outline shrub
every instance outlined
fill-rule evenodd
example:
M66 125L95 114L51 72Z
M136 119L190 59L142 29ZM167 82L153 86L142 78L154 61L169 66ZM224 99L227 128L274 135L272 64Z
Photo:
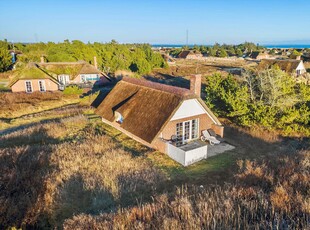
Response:
M216 113L221 116L227 117L239 125L247 126L260 125L269 129L279 129L283 131L283 134L287 135L299 133L306 137L310 132L310 86L295 83L292 77L287 75L278 68L276 67L258 73L246 72L241 80L234 79L232 76L224 77L218 74L207 77L206 94L206 104Z
M75 86L70 86L66 87L64 91L63 90L63 94L68 95L79 95L83 93L83 89L79 88L80 87L73 85Z

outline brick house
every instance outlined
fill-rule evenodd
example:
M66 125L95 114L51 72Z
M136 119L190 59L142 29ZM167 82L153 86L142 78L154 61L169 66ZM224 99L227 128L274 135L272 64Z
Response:
M29 93L38 91L42 92L51 91L57 91L59 88L59 82L50 75L39 68L38 67L35 63L30 63L23 69L15 72L14 77L10 84L9 83L9 87L11 87L12 92L25 92Z
M117 84L107 96L103 100L95 112L102 117L102 121L107 124L112 126L126 134L130 137L147 146L167 154L173 159L185 166L206 158L208 145L204 142L200 141L201 131L208 129L213 129L217 135L223 137L223 126L217 118L205 104L200 97L201 89L201 75L192 75L190 81L190 90L182 88L131 78L125 78Z

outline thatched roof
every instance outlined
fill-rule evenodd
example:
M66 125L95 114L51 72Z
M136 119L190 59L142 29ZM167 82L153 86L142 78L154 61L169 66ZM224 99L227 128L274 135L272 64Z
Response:
M270 59L262 59L258 66L259 71L260 70L264 70L276 65L283 71L288 72L286 73L291 73L295 71L300 63L301 62L302 62L301 60L289 59L284 60Z
M259 51L254 51L249 54L249 58L256 59L261 55L265 57L266 58L265 56L267 55L268 57L268 52L267 54L264 50L263 52Z
M57 80L53 77L47 72L40 68L37 64L33 63L29 63L26 67L20 70L15 71L13 75L13 80L10 82L9 87L10 87L15 84L18 80L25 79L23 80L42 79L49 79L58 84Z
M199 51L195 50L196 51L189 50L185 50L187 51L181 51L181 53L179 53L178 58L185 58L189 55L202 55Z
M43 69L44 69L51 74L55 74L58 75L62 74L66 74L70 76L70 80L73 80L77 75L82 74L101 74L101 72L92 65L84 61L81 61L77 62L54 62L40 63L39 66Z
M115 119L114 115L117 111L123 116L124 120L120 127L151 144L154 139L169 121L184 100L192 98L198 98L198 96L194 95L190 90L182 88L160 84L144 80L140 80L132 78L125 78L117 84L97 108L96 113L112 123Z
M250 58L255 59L261 54L259 51L253 51L255 52L251 52L249 55Z

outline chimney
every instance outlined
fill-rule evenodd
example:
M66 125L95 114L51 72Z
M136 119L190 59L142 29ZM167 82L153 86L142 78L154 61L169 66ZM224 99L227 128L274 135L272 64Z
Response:
M299 55L300 56L296 56L296 60L301 60L301 56Z
M195 94L199 97L201 97L201 74L194 74L196 75L191 75L190 78L190 91Z
M40 62L43 63L45 62L44 57L45 56L41 56L40 58Z
M97 60L96 56L94 56L94 65L96 69L98 69Z

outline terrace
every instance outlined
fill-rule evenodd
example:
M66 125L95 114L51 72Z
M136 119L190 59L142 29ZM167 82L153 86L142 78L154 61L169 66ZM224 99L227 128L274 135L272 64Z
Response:
M200 140L194 140L192 141L180 146L175 146L177 145L173 142L169 141L167 144L168 155L173 159L184 166L187 166L199 161L203 159L207 159L209 157L217 155L226 151L228 151L234 149L235 147L225 142L219 143L221 144L211 146L207 143Z

